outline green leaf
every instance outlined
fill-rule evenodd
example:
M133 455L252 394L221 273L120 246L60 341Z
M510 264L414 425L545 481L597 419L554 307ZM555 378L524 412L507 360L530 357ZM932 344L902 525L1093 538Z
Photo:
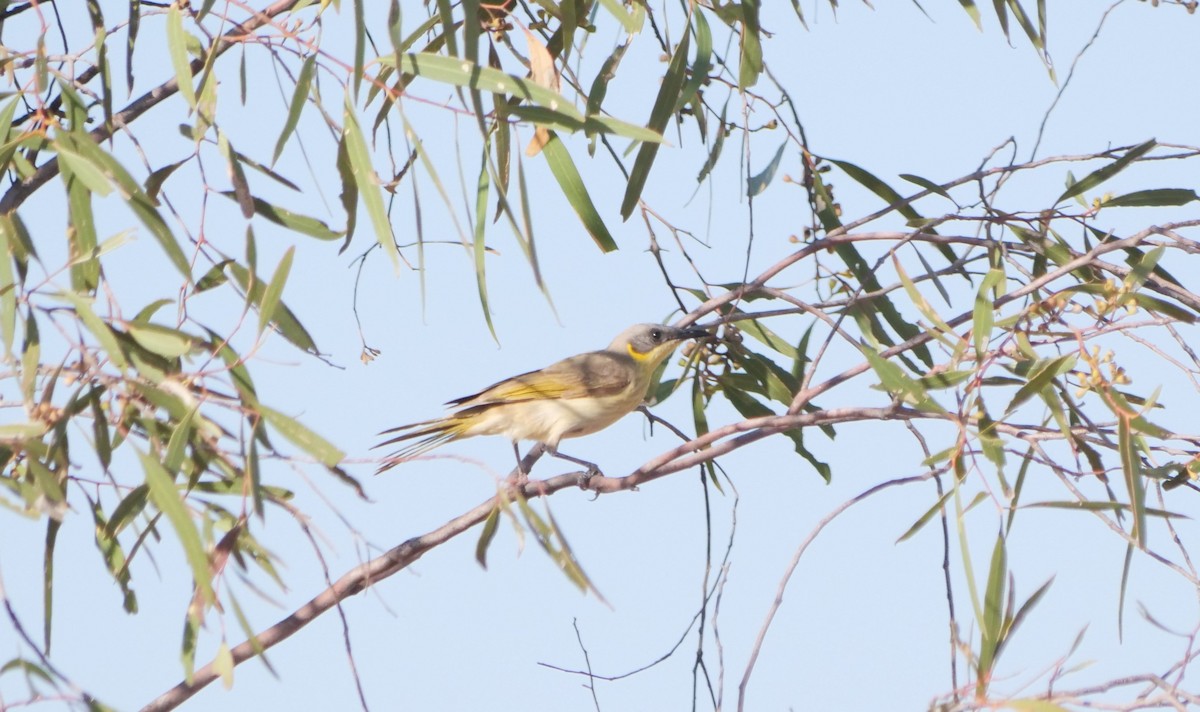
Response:
M232 688L233 684L233 675L235 663L230 648L226 642L222 641L219 645L216 653L211 663L213 670L220 676L223 686L228 690Z
M647 127L658 134L664 133L684 85L687 63L687 57L691 34L685 32L674 54L664 77L651 112ZM658 150L658 143L643 143L639 150L629 177L620 212L623 219L627 220L638 203Z
M971 18L978 30L983 31L980 11L973 0L959 0L960 4Z
M1196 200L1200 200L1200 196L1192 189L1149 189L1129 193L1109 199L1103 203L1103 207L1170 207L1181 206Z
M271 204L260 198L253 197L254 213L255 214L288 229L320 240L329 241L340 239L344 233L332 229L325 222L312 217L298 214L284 208ZM237 196L231 191L225 191L220 194L237 201Z
M281 301L275 309L273 324L287 340L302 350L314 354L320 353L312 338L287 305ZM256 305L261 304L265 287L261 279L255 275L252 286L249 271L244 267L236 263L230 263L228 269L243 291L248 291L250 301Z
M761 393L789 408L792 401L799 388L799 384L792 374L781 367L772 360L747 350L738 349L736 354L745 370L749 374L761 385Z
M1101 184L1121 171L1133 162L1150 151L1158 144L1152 139L1142 144L1129 149L1124 155L1107 165L1094 171L1072 185L1057 198L1056 204L1073 197L1078 196L1091 189Z
M518 106L507 106L506 113L545 128L566 130L572 132L582 131L588 134L610 134L648 143L663 143L663 136L654 130L632 124L610 117L598 114L588 116L581 120L562 112L539 106Z
M163 326L152 324L139 325L129 324L127 328L130 335L142 347L151 352L168 359L175 359L189 352L193 347L195 341L193 337L181 331Z
M616 46L611 54L604 61L592 84L587 96L585 115L589 117L598 114L606 96L608 84L616 75L616 70L631 42L627 41Z
M765 190L773 178L777 170L787 144L785 140L777 150L774 156L767 166L759 174L749 177L747 187L747 197L753 197L759 195Z
M1141 469L1141 461L1137 451L1134 435L1128 418L1118 415L1118 447L1121 459L1122 471L1125 479L1131 510L1133 514L1133 525L1131 536L1141 548L1145 549L1147 542L1145 497L1145 489Z
M37 459L29 459L29 469L33 475L39 491L50 501L55 503L64 502L65 496L58 475L50 470L47 466Z
M192 109L196 108L197 101L193 84L194 80L187 51L187 33L183 30L182 19L182 12L178 3L172 3L167 14L167 30L168 52L180 93Z
M378 242L388 256L397 275L400 269L400 258L383 201L380 185L371 163L368 148L360 127L355 116L349 95L347 96L343 116L343 134L345 141L347 154L360 197L365 205L375 231Z
M108 356L113 365L122 370L128 368L128 363L111 327L94 312L91 306L92 299L73 292L61 292L58 296L66 301L70 302L86 329L92 333Z
M112 187L102 170L87 158L71 150L58 146L57 151L59 160L68 167L72 175L76 178L91 192L103 197L111 193Z
M920 517L894 543L898 544L912 537L918 532L941 511L949 498L954 494L954 490L949 490L942 496Z
M1008 575L1006 548L1002 532L997 537L992 555L984 598L983 616L980 621L981 637L981 647L978 665L978 684L984 689L992 674L997 653L1004 640L1003 635L1005 585Z
M1124 285L1131 291L1140 288L1155 271L1165 252L1165 246L1160 246L1136 257L1130 256L1127 260L1131 267L1130 273L1124 279Z
M323 464L328 467L334 467L345 457L344 453L328 441L294 419L264 405L259 404L259 411L269 424L288 440Z
M61 520L52 517L48 519L45 538L43 562L43 630L44 641L42 653L49 655L51 651L51 636L52 626L54 565L53 558L57 536L61 525Z
M758 5L761 0L744 0L740 5L742 14L742 30L740 34L740 55L738 88L743 92L756 84L764 68L762 54L758 16Z
M224 268L235 261L231 259L226 259L215 264L197 281L193 292L197 294L217 287L227 282L228 278Z
M616 251L617 246L597 210L568 151L555 132L550 131L548 140L542 148L541 153L545 158L550 169L569 203L581 220L586 230L603 252Z
M1065 500L1063 501L1045 501L1030 503L1022 506L1022 508L1045 508L1094 512L1123 512L1132 510L1130 506L1122 502L1106 501L1091 501ZM1145 515L1167 519L1192 519L1189 515L1155 508L1145 508Z
M4 356L11 356L15 341L16 315L16 283L13 267L13 246L10 240L9 233L4 224L0 222L0 337L3 341L4 347Z
M264 515L264 508L263 487L261 479L261 464L258 449L258 441L266 439L263 430L264 426L261 420L255 420L245 463L245 480L249 482L255 506L255 511L261 519Z
M1004 270L994 267L987 272L981 283L975 299L973 311L973 330L974 344L977 356L981 359L988 349L994 324L994 310L992 293L995 287L1001 283L1005 277Z
M153 171L147 178L144 185L144 189L149 200L156 201L163 184L178 168L187 163L189 159L184 159L164 166Z
M484 523L479 539L476 545L476 559L482 568L487 569L487 552L497 532L501 508L497 507L492 509Z
M190 441L193 429L192 423L196 416L198 409L192 408L179 422L174 424L167 446L162 458L163 465L172 473L179 472L183 462L187 443Z
M1118 611L1118 640L1121 641L1123 637L1123 613L1134 547L1135 546L1131 543L1127 546L1123 561L1122 572L1119 588Z
M62 140L72 142L71 148L102 169L117 185L129 206L156 239L173 264L187 280L191 279L190 264L171 230L157 210L155 201L147 195L124 167L85 134L79 137L68 135L58 136Z
M705 162L696 178L698 184L703 182L705 178L709 175L718 161L722 151L726 133L726 114L728 106L728 100L722 108L717 131L712 147Z
M903 339L908 340L920 334L921 330L906 321L897 308L887 296L879 296L851 311L851 315L866 320L864 331L881 343L891 346L894 342L879 322L878 315L882 315L887 322ZM834 248L835 253L846 264L865 292L879 292L883 290L873 269L851 243L839 243ZM817 171L812 175L813 189L817 196L817 215L826 230L834 230L842 226L836 210L832 194ZM933 368L933 360L926 343L917 343L911 350L926 366ZM899 358L907 362L902 353Z
M236 153L232 148L225 133L218 128L217 132L219 150L226 160L227 172L233 187L233 196L240 208L243 217L248 220L254 216L254 203L244 171L241 166Z
M1057 377L1072 369L1078 357L1074 354L1069 354L1047 361L1041 361L1032 368L1027 381L1017 392L1005 410L1006 416L1033 396L1042 392Z
M683 109L697 94L702 86L709 81L709 73L712 67L712 42L711 31L703 12L698 7L692 12L693 30L696 35L696 58L689 70L690 77L682 89L674 109L676 111Z
M455 57L425 53L400 55L400 71L427 79L456 86L501 94L517 96L555 111L559 111L577 120L583 121L583 116L572 103L560 94L526 79L519 78L496 69ZM377 62L384 66L395 66L395 54L379 57Z
M917 175L903 173L898 176L905 180L921 187L925 189L948 199L952 199L949 193L941 186L934 182Z
M130 587L131 577L128 568L126 555L118 540L107 533L109 529L109 521L104 520L104 514L99 502L93 502L89 499L91 506L95 528L95 541L110 574L120 587L124 598L123 606L127 613L136 613L138 608L136 595ZM145 485L140 487L145 492Z
M345 239L338 253L344 252L351 242L357 226L357 209L359 197L357 182L354 175L354 169L350 162L346 144L346 138L344 133L338 143L336 159L336 165L341 184L341 190L339 197L342 207L346 214Z
M40 422L35 422L15 423L0 425L0 442L24 441L33 438L40 438L48 429L48 423Z
M767 327L759 320L738 320L738 326L742 331L784 356L794 360L798 358L800 352L786 340ZM734 315L743 313L735 310Z
M194 672L196 647L198 643L199 629L202 621L198 611L189 610L185 616L184 629L181 639L181 660L184 671L185 681L192 681Z
M1140 308L1189 324L1194 324L1197 320L1196 314L1172 303L1144 293L1139 292L1130 296Z
M148 499L149 489L147 485L139 485L130 491L115 507L106 525L105 536L109 538L114 538L123 531L132 520L144 511Z
M138 450L138 455L146 476L146 483L150 499L171 524L176 533L184 550L186 558L191 568L196 586L206 603L215 602L215 596L212 588L209 561L199 534L188 512L184 501L170 475L157 459Z
M879 377L883 388L918 408L930 412L944 412L943 408L929 396L927 392L918 381L910 377L896 364L883 358L870 346L862 345L860 349L867 359L869 364Z
M270 281L265 288L259 308L259 316L258 333L261 335L268 325L273 321L276 310L280 302L283 290L290 272L296 246L291 246L283 255Z
M774 411L745 392L727 385L721 391L726 398L743 417L748 419L776 415ZM803 428L796 428L780 433L792 440L796 452L814 467L817 472L827 483L831 481L832 473L828 464L820 461L808 450L803 441ZM722 379L723 386L726 380Z
M973 370L961 369L962 370L944 371L921 377L917 381L921 387L927 390L934 390L955 387L964 382L972 378L976 375Z
M633 4L627 13L624 5L618 0L600 0L600 5L604 8L618 20L627 34L632 35L639 34L643 26L645 15L644 8L637 4Z
M99 282L99 264L94 255L97 245L97 238L91 193L66 164L62 164L62 176L67 185L68 199L68 213L70 224L68 231L71 248L71 278L72 288L79 293L90 294L94 292Z
M487 210L490 185L488 165L489 147L485 142L477 185L474 224L473 254L478 294L486 322L493 339L498 341L493 322L488 298L485 257L486 249L485 236L487 220Z

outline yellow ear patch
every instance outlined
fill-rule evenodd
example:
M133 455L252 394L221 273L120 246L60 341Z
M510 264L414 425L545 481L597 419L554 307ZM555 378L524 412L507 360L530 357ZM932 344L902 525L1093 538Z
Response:
M627 350L630 356L636 361L644 361L649 357L649 353L643 353L636 350L635 349L632 343L627 343Z

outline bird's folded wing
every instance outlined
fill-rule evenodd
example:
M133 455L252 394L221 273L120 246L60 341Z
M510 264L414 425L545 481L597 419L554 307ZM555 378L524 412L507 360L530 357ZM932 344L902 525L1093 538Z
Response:
M564 359L543 369L522 374L497 383L476 394L451 401L448 405L469 407L488 404L543 399L567 399L616 395L628 388L634 375L634 368L619 357L608 352L593 352Z

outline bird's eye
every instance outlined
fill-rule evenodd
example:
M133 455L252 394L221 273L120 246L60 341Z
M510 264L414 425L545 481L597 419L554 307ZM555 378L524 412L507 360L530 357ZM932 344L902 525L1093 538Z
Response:
M662 331L659 329L651 329L650 334L651 338L656 342L661 340L663 335Z

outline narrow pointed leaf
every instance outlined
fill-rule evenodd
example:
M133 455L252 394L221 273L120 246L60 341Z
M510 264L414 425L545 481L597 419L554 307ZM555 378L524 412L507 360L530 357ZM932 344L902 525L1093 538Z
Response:
M287 439L323 464L329 467L334 467L345 457L344 453L327 440L294 419L266 406L259 404L259 410L268 423L277 431Z
M1072 185L1057 198L1056 203L1078 196L1104 182L1121 171L1133 162L1147 153L1157 145L1155 140L1151 139L1126 151L1124 155L1107 165L1089 174Z
M315 70L315 63L317 55L313 53L308 56L302 65L298 76L285 123L276 143L271 162L273 166L278 160L284 149L288 140L296 128L309 94L311 83Z
M290 272L295 250L295 246L288 248L278 265L270 281L266 286L259 308L259 316L258 333L262 334L270 322L274 320L276 310L280 302L283 290Z
M568 151L555 132L551 131L549 137L541 152L568 202L579 217L588 233L604 253L617 250L617 245L596 208Z
M747 185L747 197L753 197L759 195L765 190L772 180L776 173L787 144L786 140L778 148L772 159L764 169L756 175L749 177Z
M672 115L685 80L688 53L691 34L685 31L665 74L653 107L647 127L657 133L663 134ZM639 200L658 150L658 143L643 143L634 162L620 211L623 219L628 220Z
M188 512L180 493L168 472L157 459L142 452L138 452L146 478L150 498L171 524L184 550L186 559L190 565L196 587L207 603L214 600L208 558L198 532Z
M1200 196L1193 189L1177 189L1165 188L1163 189L1152 189L1136 191L1112 198L1103 203L1104 207L1172 207L1185 205L1193 201L1200 200Z
M187 50L187 36L182 24L182 12L178 3L172 3L167 14L167 30L168 52L180 93L192 109L196 107L197 101L193 83L193 77Z
M343 114L343 129L347 155L354 175L358 190L375 230L377 240L398 274L400 269L400 258L391 229L384 205L380 186L371 163L367 145L348 97Z

